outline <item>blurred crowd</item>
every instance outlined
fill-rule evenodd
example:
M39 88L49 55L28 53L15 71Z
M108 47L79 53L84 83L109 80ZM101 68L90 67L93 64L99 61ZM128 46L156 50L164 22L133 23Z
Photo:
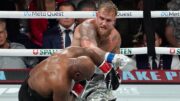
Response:
M21 48L34 49L62 49L68 47L71 43L73 36L74 30L78 24L81 24L85 19L64 18L60 19L0 19L0 48L12 48L17 49ZM107 0L0 0L0 11L97 11L98 5ZM153 25L155 32L155 47L180 47L180 18L159 18L157 19L153 19ZM122 42L120 48L133 47L145 47L147 38L144 32L143 23L143 19L134 18L132 19L124 18L122 19L117 19L115 26L119 32L121 36ZM156 57L151 57L147 55L136 55L131 57L134 61L133 65L139 69L180 69L180 63L179 56L165 55L156 55ZM39 58L31 58L13 57L17 59L15 59L8 57L0 58L0 68L21 68L32 67L43 59ZM119 10L143 10L143 0L112 0ZM180 10L180 0L156 0L155 10L165 11L170 10L174 11L176 10ZM15 64L19 64L16 66L11 66L6 63L9 59L13 61L16 60ZM155 59L156 64L153 63Z

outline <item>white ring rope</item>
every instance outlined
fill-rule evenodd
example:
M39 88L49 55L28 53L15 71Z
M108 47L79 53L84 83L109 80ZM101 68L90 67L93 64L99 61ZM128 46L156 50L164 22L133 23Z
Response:
M95 18L96 14L96 11L0 11L0 18L23 18L27 19L32 18L50 18L48 19L55 18ZM141 11L119 11L117 17L120 18L143 18L143 12Z
M48 19L57 18L95 18L96 14L96 11L0 11L0 18L19 18L17 19L21 18L25 19L42 18L50 18ZM180 11L151 11L151 17L154 18L161 18L176 17L180 17ZM117 18L143 18L143 11L118 11Z
M35 18L95 18L96 14L96 11L0 11L0 18L26 18L24 19ZM49 56L55 52L59 52L62 50L60 49L0 49L0 56L41 56L41 57L45 56ZM176 17L180 17L180 11L151 11L151 17L154 18L159 18ZM143 18L143 11L118 11L117 19L118 18ZM147 54L147 47L144 47L140 48L122 48L120 49L121 54L127 55L142 54ZM159 47L156 47L156 54L165 54L180 55L180 48Z
M51 55L56 52L60 52L63 50L61 49L0 49L0 56L33 56L46 57ZM147 54L147 47L144 47L140 48L120 48L121 55L122 54L127 55L142 54ZM157 47L155 48L156 50L156 54L163 54L176 55L180 55L180 48L176 48L162 47Z

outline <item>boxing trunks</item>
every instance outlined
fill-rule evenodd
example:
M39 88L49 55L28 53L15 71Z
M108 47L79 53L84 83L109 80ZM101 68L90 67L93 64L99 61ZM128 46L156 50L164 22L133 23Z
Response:
M102 74L97 74L99 73L95 74L94 75L91 81L89 81L87 86L82 96L81 97L81 101L115 101L116 98L115 97L112 93L112 90L108 89L107 90L106 84L104 80L104 75Z
M21 87L19 91L19 96L18 94L19 101L53 101L53 97L51 96L50 96L46 98L42 96L35 91L31 89L28 85L28 81L27 83L28 79L28 78L22 83Z

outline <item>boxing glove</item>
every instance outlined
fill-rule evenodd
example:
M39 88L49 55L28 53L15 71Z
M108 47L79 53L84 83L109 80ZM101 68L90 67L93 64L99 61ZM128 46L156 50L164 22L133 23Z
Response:
M100 70L104 73L106 73L110 72L111 68L112 69L111 65L104 60L102 64L99 66L98 66Z
M119 86L120 84L119 79L117 75L115 70L114 69L113 67L107 75L106 75L105 79L106 85L108 89L116 90Z
M108 63L104 61L99 67L99 69L103 72L105 76L105 80L107 88L109 89L113 88L111 89L115 90L119 87L120 81L119 83L119 79L114 69L115 68L112 68L111 64Z
M121 70L132 70L134 66L132 65L131 67L132 59L127 56L126 56L122 54L116 54L108 52L108 53L105 54L105 59L108 63L112 63L113 67L120 67Z
M81 81L77 83L75 83L71 92L74 96L79 97L82 93L86 85L86 81L84 80L82 81Z

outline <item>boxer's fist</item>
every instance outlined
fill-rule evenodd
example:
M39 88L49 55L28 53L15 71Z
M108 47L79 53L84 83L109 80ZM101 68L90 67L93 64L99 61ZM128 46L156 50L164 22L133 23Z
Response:
M131 68L127 68L126 69L127 65L131 65L132 61L132 59L127 56L126 56L122 54L120 54L108 53L110 52L106 53L105 58L105 59L108 63L112 63L114 65L112 66L119 67L121 68L119 69L126 70L131 70ZM132 66L127 66L130 67ZM133 65L132 68L134 67Z

